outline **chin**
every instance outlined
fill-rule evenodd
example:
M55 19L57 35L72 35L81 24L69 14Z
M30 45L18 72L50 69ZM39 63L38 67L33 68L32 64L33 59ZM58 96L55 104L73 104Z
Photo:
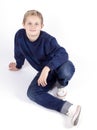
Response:
M32 33L33 32L29 33L29 35L33 36L38 34L34 32Z

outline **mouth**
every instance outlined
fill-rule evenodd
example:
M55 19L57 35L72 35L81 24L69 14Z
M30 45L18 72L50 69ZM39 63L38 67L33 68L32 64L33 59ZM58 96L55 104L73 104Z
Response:
M36 32L36 30L28 30L31 32Z

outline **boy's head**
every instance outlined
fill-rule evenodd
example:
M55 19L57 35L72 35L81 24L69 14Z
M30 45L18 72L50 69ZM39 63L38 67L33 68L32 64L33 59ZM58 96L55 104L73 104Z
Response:
M40 18L41 22L42 25L43 23L43 17L41 13L39 11L35 10L29 10L24 14L23 23L24 25L26 21L28 16L36 16Z
M23 23L24 28L29 39L31 39L29 38L33 39L33 37L38 37L43 26L43 18L42 14L38 11L34 10L30 10L28 11L24 14Z

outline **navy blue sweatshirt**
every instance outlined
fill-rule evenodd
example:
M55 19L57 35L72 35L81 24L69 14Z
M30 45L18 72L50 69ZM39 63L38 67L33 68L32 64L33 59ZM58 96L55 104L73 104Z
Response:
M29 40L24 29L21 29L17 31L15 35L14 44L15 44L14 47L14 55L16 62L16 66L17 68L21 68L24 63L25 59L30 63L32 67L34 67L37 71L41 71L42 70L44 66L48 66L51 70L55 70L57 68L61 65L68 60L68 55L65 49L59 45L57 41L54 37L47 33L43 31L41 31L39 36L37 40L33 42Z

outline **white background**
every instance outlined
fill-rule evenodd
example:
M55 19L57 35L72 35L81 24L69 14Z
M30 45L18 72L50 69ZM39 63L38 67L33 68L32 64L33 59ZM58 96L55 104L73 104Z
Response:
M0 130L33 130L31 129L40 130L53 130L58 129L62 130L70 128L79 130L88 129L97 129L96 117L97 115L97 104L96 100L97 98L97 93L96 89L97 85L97 59L96 57L97 53L96 49L97 39L97 5L96 0L0 0ZM76 71L67 88L68 92L66 99L73 103L82 105L82 110L79 122L76 127L70 127L68 124L67 118L63 115L55 111L49 110L40 106L33 102L28 99L26 95L27 88L37 72L26 62L23 68L18 72L10 72L8 69L8 64L12 61L14 61L13 54L14 35L17 30L22 27L22 22L23 16L26 11L32 9L38 10L43 14L44 20L44 26L43 30L44 30L56 37L60 45L62 45L66 49L69 54L70 60L72 60L76 68Z

